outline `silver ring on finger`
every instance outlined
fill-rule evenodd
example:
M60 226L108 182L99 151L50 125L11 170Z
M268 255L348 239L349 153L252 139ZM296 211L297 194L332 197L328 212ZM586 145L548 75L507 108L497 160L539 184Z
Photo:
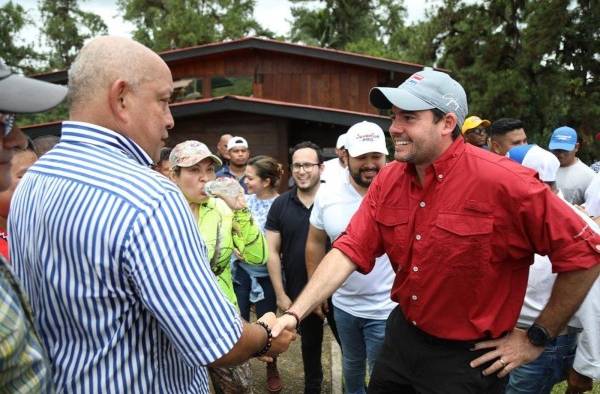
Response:
M507 364L502 358L499 358L499 362L500 362L503 368L505 368Z

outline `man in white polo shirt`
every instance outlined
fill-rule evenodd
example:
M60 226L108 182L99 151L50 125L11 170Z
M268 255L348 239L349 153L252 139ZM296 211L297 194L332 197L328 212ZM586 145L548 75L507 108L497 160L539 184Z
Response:
M365 393L365 368L368 362L370 374L384 338L386 319L396 304L390 298L390 292L395 274L386 254L378 257L374 268L367 276L354 272L333 295L334 317L338 330L342 347L345 393ZM387 150L383 131L378 125L364 121L352 126L346 134L346 141L344 157L348 167L343 176L325 183L317 193L310 219L310 227L307 241L306 254L307 269L310 277L325 254L328 237L331 242L343 232L354 213L358 208L372 181L380 170L386 163Z

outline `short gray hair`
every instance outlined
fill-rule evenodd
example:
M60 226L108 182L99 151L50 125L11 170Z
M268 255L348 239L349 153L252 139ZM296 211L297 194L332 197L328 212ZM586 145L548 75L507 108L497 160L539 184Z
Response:
M152 77L148 75L148 55L158 56L148 48L128 38L113 36L100 36L92 40L84 46L69 69L68 74L68 96L71 106L75 106L86 103L91 96L95 96L107 88L118 79L124 80L134 88Z

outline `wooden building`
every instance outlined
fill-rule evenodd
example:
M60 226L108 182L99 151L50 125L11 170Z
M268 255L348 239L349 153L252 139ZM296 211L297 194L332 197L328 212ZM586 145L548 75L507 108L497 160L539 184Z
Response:
M325 153L331 153L338 135L346 131L349 126L363 120L373 121L387 131L390 120L369 104L368 93L373 86L397 86L413 73L422 70L425 66L334 50L293 44L272 40L251 37L242 39L168 51L160 54L172 71L175 89L171 109L176 122L168 143L172 145L187 139L198 139L214 149L219 136L224 133L243 136L248 140L252 154L264 154L274 156L287 167L289 147L304 140L310 140L325 148ZM59 134L59 123L24 127L32 137L43 134ZM36 77L50 82L65 84L67 80L66 70Z

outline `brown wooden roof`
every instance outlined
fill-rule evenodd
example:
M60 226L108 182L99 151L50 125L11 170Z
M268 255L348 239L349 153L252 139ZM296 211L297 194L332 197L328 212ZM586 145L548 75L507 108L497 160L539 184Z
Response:
M409 74L422 70L425 66L412 63L393 60L337 50L304 45L290 43L269 39L254 37L248 37L237 40L226 41L171 50L159 53L167 64L175 62L235 51L258 50L271 51L348 64L381 70ZM67 84L67 74L66 70L34 75L32 77L54 83Z

